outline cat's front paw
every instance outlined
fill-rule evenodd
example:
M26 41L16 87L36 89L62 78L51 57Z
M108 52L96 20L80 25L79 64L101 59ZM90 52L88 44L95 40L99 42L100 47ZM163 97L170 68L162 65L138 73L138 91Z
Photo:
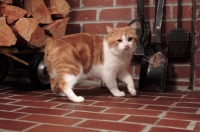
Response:
M71 101L79 103L80 102L84 102L84 98L81 96L77 96L76 98L70 99Z
M131 89L133 90L129 90L129 92L132 96L136 96L137 92L135 89Z
M113 95L116 97L121 97L125 96L125 93L122 91L117 91L113 92Z

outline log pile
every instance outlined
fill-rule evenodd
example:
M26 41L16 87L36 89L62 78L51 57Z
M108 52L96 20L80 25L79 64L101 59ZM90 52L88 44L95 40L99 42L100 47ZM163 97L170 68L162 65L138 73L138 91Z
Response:
M71 10L69 5L66 0L0 0L0 46L8 46L17 45L30 48L39 48L43 46L45 41L48 37L60 37L65 35L65 32L67 24L69 19L68 14Z

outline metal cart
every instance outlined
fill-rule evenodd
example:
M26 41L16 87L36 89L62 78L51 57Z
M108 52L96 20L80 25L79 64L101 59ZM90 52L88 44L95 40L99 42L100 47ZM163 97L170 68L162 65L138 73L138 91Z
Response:
M18 62L26 66L28 71L28 76L31 82L35 87L39 89L43 89L50 88L50 85L49 76L46 70L46 67L43 60L44 55L43 50L43 48L35 49L30 49L18 47L14 47L10 46L12 47L0 47L0 83L3 82L6 77L8 73L8 70L10 70L9 66L8 59L9 58ZM28 62L16 57L16 54L24 54L24 55L32 53L34 54L34 57Z

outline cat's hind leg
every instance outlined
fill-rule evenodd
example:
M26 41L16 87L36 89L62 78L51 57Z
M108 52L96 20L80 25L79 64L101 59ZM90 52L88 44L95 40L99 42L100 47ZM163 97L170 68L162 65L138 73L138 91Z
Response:
M77 82L79 78L80 77L72 75L67 74L63 75L58 81L59 83L59 86L63 92L68 98L70 100L74 102L83 102L84 100L85 99L81 96L77 96L72 89L73 89L74 86Z
M63 91L59 88L58 82L56 78L50 78L50 82L52 91L59 96L66 96Z

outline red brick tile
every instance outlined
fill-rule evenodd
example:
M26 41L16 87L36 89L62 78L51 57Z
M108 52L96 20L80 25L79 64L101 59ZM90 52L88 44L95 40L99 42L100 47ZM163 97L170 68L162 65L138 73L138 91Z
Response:
M104 120L118 120L123 118L125 116L123 115L109 114L98 113L84 112L76 112L66 115L69 117L74 117L85 118L92 119L96 119L101 120L99 119Z
M124 120L125 121L138 123L142 123L153 124L160 118L153 117L139 116L131 116Z
M46 125L41 125L36 127L35 127L28 131L26 132L59 132L57 131L62 132L99 132L95 130L89 130L89 127L88 129L86 128L87 129L72 127L64 126L60 126Z
M32 115L28 116L20 119L23 120L36 122L47 123L54 124L67 125L71 125L80 121L81 121L81 119L77 119L65 117L48 116L46 116L48 115Z
M8 103L16 101L17 100L11 99L0 99L0 103Z
M145 109L158 110L166 111L170 109L170 107L164 106L158 106L152 105L148 105L148 106L143 109Z
M105 9L100 12L100 20L131 20L131 9L129 8L124 8L122 9Z
M195 126L194 130L200 131L200 122L197 122Z
M46 108L55 106L59 104L59 103L45 102L43 102L39 101L41 102L37 101L18 101L20 102L15 102L11 104L20 105L29 106L42 107L46 107Z
M200 117L200 115L198 114L192 114L186 113L188 114L184 113L176 113L168 112L166 116L164 117L168 118L175 119L190 120L199 121Z
M185 128L189 125L190 121L187 121L175 120L164 119L160 120L157 124L157 125L166 126L174 127L179 128Z
M71 111L69 110L63 110L55 109L43 108L39 108L30 107L22 109L21 109L16 112L20 112L31 113L37 114L41 114L52 115L62 115L67 113Z
M37 124L31 123L20 121L5 120L1 119L0 122L0 129L4 129L16 131L23 131L23 130L35 125Z
M98 107L89 106L79 105L68 104L64 104L59 106L55 107L58 108L73 110L77 110L88 111L95 112L99 112L105 109L106 108Z
M106 109L105 113L111 113L122 114L127 113L125 114L140 115L155 116L157 116L163 112L161 111L155 111L149 110L131 109L117 108L111 108L107 110Z
M134 100L129 100L124 103L132 103L141 104L145 104L158 105L164 105L169 106L173 104L175 102L166 101L162 101L148 100L136 100L132 99Z
M113 107L126 108L139 108L143 106L144 105L139 104L135 104L121 103L107 102L99 102L92 105L99 106L106 106Z
M193 113L194 113L199 109L195 108L173 108L169 111L180 112Z
M187 107L200 108L200 104L198 103L179 103L177 104L176 105L176 106Z
M17 109L22 107L20 106L15 106L11 104L12 105L5 105L7 104L3 105L5 104L0 104L0 110L4 110L9 111Z
M145 92L143 93L142 94L142 95L154 97L159 97L157 96L166 97L175 97L173 98L177 97L175 98L180 98L183 96L179 94L174 94L166 92L167 93L163 93L149 92Z
M89 96L91 97L87 97L86 100L92 100L93 102L96 101L100 101L113 102L117 102L115 103L119 102L118 103L125 101L125 99L123 98L109 97L101 97Z
M14 119L15 119L28 115L26 114L18 113L16 112L12 112L0 111L0 118Z
M38 101L46 101L50 99L51 98L47 98L39 96L33 96L23 95L21 96L22 95L18 96L10 97L12 99L27 100Z
M122 6L126 5L130 5L132 4L136 5L136 0L125 0L127 1L121 0L117 0L116 3L118 5L124 5Z
M182 99L180 98L178 98L166 97L159 97L159 98L155 100L157 101L167 101L174 102L178 102Z
M56 98L49 101L50 102L55 102L69 104L73 104L75 103L69 100L65 97L63 98ZM86 100L80 104L83 105L89 105L94 103L94 101L90 101Z
M123 131L134 131L138 132L142 130L143 128L144 130L144 126L142 125L125 123L112 122L102 121L95 121L90 120L86 121L79 125L77 126L89 128L102 129L110 130Z
M172 128L158 127L153 127L147 132L194 132L190 130L180 129Z

